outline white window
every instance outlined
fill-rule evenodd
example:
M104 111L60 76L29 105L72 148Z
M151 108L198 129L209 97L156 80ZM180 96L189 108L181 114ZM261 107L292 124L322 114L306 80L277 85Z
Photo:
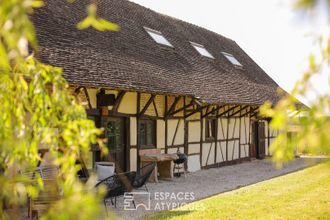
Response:
M243 66L233 55L225 52L222 52L223 55L234 65L239 66Z
M145 27L144 28L147 32L153 39L155 41L159 44L165 45L168 46L173 47L173 45L163 36L161 32Z
M208 57L214 59L213 55L212 57L212 54L209 53L204 46L193 42L190 42L193 47L203 56Z

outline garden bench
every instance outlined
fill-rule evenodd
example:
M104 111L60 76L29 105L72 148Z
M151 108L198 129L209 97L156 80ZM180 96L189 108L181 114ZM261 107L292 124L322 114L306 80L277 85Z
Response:
M57 183L56 178L58 174L59 168L55 166L41 166L32 171L21 172L22 176L27 178L27 181L31 181L32 185L38 185L38 175L43 181L43 188L39 192L38 196L35 198L28 197L28 217L31 219L38 219L38 215L48 209L51 204L57 201L61 198L61 193Z

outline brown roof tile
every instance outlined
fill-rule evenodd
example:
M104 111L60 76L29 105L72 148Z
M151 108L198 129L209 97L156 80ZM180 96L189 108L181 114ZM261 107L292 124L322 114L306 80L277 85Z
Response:
M32 18L36 27L40 46L39 57L43 62L62 67L64 71L64 76L70 84L76 84L94 87L102 87L144 91L155 93L166 93L195 96L209 103L249 104L258 105L270 100L274 103L278 101L279 97L276 91L278 86L234 41L200 27L155 12L151 10L126 0L98 0L98 14L102 17L119 24L121 28L119 32L99 32L91 28L82 31L76 30L76 24L86 16L86 4L91 1L81 0L69 5L66 0L48 0L43 8L37 10ZM160 31L175 48L159 45L147 34L143 27L148 27ZM216 59L204 58L190 45L190 41L202 44ZM226 59L221 52L227 52L235 56L243 66L243 69L237 68Z

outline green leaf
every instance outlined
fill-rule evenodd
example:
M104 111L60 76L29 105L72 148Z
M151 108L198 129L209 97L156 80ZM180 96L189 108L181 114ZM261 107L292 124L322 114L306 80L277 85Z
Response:
M44 6L44 2L41 0L37 0L33 1L31 6L34 8L39 8Z
M8 58L7 53L2 43L0 43L0 69L8 70L9 68L10 67Z
M302 9L304 10L312 8L314 8L317 2L317 0L296 0L294 4L294 8L298 9Z
M92 17L89 16L87 17L83 20L77 24L77 28L80 30L86 29L87 28L91 26L92 25L94 21Z
M91 16L95 17L96 15L97 10L97 6L95 4L91 4L87 6L87 12L89 16Z
M104 27L104 29L111 31L118 31L120 28L120 26L114 23L101 18L98 19L98 20L100 24Z

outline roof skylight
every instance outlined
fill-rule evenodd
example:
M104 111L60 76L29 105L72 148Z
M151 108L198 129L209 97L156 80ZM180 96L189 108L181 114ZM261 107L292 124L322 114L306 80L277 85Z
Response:
M233 55L225 52L222 52L223 55L234 65L239 66L243 66Z
M193 47L203 56L208 57L214 59L214 58L211 53L209 53L203 45L192 42L190 42Z
M173 47L173 45L165 38L161 32L145 27L144 28L147 32L153 39L153 40L159 44L165 45L168 46Z

